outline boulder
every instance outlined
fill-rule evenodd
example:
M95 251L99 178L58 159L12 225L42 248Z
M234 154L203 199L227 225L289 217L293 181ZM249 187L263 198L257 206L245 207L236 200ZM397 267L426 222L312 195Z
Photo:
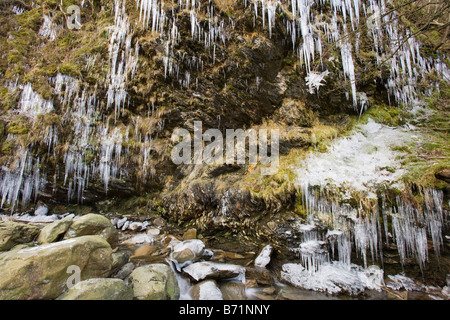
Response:
M117 246L118 242L118 232L110 220L103 216L98 214L87 214L74 220L72 224L68 230L65 234L64 239L68 239L88 235L98 235L104 238L113 248Z
M58 239L64 235L71 225L73 221L72 217L69 217L56 221L45 226L41 231L38 238L38 243L41 244L51 243L57 241Z
M197 300L223 300L222 292L221 291L218 287L216 281L212 280L206 280L199 283L198 283L191 288L190 292L192 299Z
M53 299L58 297L63 291L71 277L75 274L69 270L79 269L79 280L108 277L111 268L112 258L112 250L109 244L100 236L84 236L63 241L24 249L16 249L0 254L0 299L12 300L21 299Z
M187 274L196 281L200 281L206 279L227 279L239 277L244 277L245 273L245 268L241 266L237 265L221 263L208 262L198 262L191 264L183 269L183 272Z
M79 282L58 298L58 300L133 300L133 292L132 288L128 286L121 279L101 278L95 278Z
M0 221L0 251L5 251L10 249L19 244L31 242L35 239L40 230L39 227L27 224L10 221Z
M161 263L157 263L140 267L136 269L130 274L129 279L133 289L135 298L139 300L177 300L180 293L178 283L175 274L169 266Z

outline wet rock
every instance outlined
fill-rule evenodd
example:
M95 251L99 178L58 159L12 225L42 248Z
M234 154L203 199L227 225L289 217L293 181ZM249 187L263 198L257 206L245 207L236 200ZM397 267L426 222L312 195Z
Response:
M71 217L67 217L65 218L54 222L50 224L45 226L40 232L38 239L38 243L41 244L51 243L56 241L64 235L69 228L73 222L73 218Z
M150 244L154 242L154 236L147 234L138 234L126 240L121 242L121 244L126 245L146 244Z
M257 267L247 267L246 270L246 274L245 272L246 279L250 279L255 280L258 284L263 285L273 285L274 283L274 279L270 271L265 268Z
M216 281L212 280L206 280L201 282L200 282L195 285L192 287L190 292L191 296L194 300L223 300L223 296L221 291L218 287Z
M0 251L8 250L12 248L18 244L27 243L33 241L39 232L39 227L23 223L16 222L10 221L0 221Z
M129 279L133 289L135 298L139 300L174 300L178 299L180 293L176 276L170 267L164 264L158 263L156 264L152 264L140 267L136 269L130 274Z
M166 223L166 221L161 217L156 217L153 221L153 225L157 227L163 227Z
M122 279L122 280L126 278L131 274L135 267L134 263L130 262L126 264L113 276L115 278Z
M275 300L275 298L273 296L265 294L258 292L253 292L251 295L255 297L260 300Z
M98 235L104 238L114 249L118 244L118 232L113 225L110 220L103 216L98 214L87 214L73 221L73 223L65 234L64 239L68 239L88 235Z
M106 277L110 274L112 259L112 250L108 242L99 236L84 236L54 243L19 250L13 249L0 255L0 299L54 299L62 293L71 274L68 270L69 265L79 267L81 280Z
M183 235L183 239L186 240L197 239L197 230L194 228L190 228L192 229L188 229Z
M254 265L257 267L265 268L270 262L271 258L272 250L273 252L273 247L270 245L266 245L261 251L255 260Z
M146 233L148 234L146 235L156 236L160 234L160 229L156 228L149 228Z
M155 252L157 251L157 247L155 246L144 245L136 249L133 255L130 259L138 259L147 257L151 255Z
M262 291L264 293L270 295L274 294L276 291L277 290L273 287L265 287L267 288L263 288Z
M58 300L133 300L133 292L132 288L128 286L120 279L100 278L95 279L91 279L79 282L58 298Z
M244 276L245 272L245 268L241 266L237 265L220 263L208 262L197 262L183 268L183 272L187 274L196 281L200 281L206 279L227 279L239 277Z
M205 247L204 243L201 240L193 239L191 240L187 240L179 243L174 246L172 252L171 257L179 263L183 263L189 261L196 261L201 258Z
M245 286L243 283L233 282L225 282L220 285L220 289L222 293L224 301L225 300L244 300L246 299L245 290Z
M109 274L113 274L119 270L129 261L130 257L127 251L119 251L112 254L112 262L111 273Z

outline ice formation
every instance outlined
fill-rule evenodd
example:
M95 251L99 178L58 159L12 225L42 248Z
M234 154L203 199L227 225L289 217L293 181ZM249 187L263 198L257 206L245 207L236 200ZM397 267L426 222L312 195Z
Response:
M50 39L51 41L55 40L55 39L57 35L57 27L55 23L53 23L50 17L46 15L44 15L44 20L43 24L40 29L38 34L43 37Z
M33 90L31 84L27 83L24 87L18 104L18 112L30 118L35 119L38 115L47 113L53 110L53 102L50 100L46 100L41 97L38 93Z
M325 72L319 73L313 71L309 72L306 78L305 77L306 83L306 84L309 88L309 93L314 93L314 89L316 89L318 93L319 88L324 85L323 81L325 81L324 79L329 73L328 69Z
M265 267L270 263L271 257L272 252L273 248L271 245L266 245L261 251L260 253L255 260L254 264L256 267L260 267L264 268Z
M396 146L400 146L413 140L412 134L405 129L388 127L369 119L367 124L360 125L354 133L349 136L336 140L329 148L330 152L314 154L307 158L302 167L298 172L299 184L306 183L312 186L348 187L356 191L367 192L368 197L377 197L373 192L379 186L396 182L405 173L400 167L400 161L396 158L401 154L392 149Z
M312 273L307 271L301 264L287 263L282 266L281 278L296 286L311 290L334 294L346 292L352 295L356 295L362 293L365 289L380 290L383 283L383 271L374 265L366 269L354 264L349 265L339 262L334 261L330 263L324 263L317 272Z

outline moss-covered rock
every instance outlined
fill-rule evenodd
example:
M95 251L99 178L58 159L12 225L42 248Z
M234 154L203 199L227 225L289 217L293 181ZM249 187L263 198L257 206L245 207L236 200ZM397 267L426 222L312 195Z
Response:
M128 286L121 279L98 278L100 279L91 279L79 282L62 295L58 297L58 300L133 300L133 292L132 288Z
M98 236L85 236L54 243L23 249L13 250L0 254L0 288L0 299L53 299L59 296L63 291L71 274L68 268L72 266L79 267L81 280L103 277L107 277L110 271L112 260L111 256L112 250L109 244L102 238Z
M167 265L158 263L159 264L152 264L140 267L134 270L129 277L134 293L134 297L139 300L174 300L178 299L180 293L177 280L175 275L171 268Z
M8 250L14 247L15 245L20 244L31 242L35 239L40 230L39 227L23 223L16 222L10 221L0 221L0 251Z
M68 239L88 235L98 235L104 238L112 247L116 247L118 243L118 232L113 225L110 220L103 216L98 214L87 214L75 220L74 220L65 234L63 239Z
M41 244L51 243L56 241L60 238L62 238L65 233L69 228L73 221L73 218L69 217L56 221L44 227L40 232L38 239L38 243Z

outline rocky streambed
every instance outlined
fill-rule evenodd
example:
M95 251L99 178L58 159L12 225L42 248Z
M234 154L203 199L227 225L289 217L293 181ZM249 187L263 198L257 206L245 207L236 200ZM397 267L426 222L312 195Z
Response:
M77 216L68 213L61 215L25 215L3 216L0 222L0 299L125 300L175 300L179 299L214 300L261 300L390 299L449 299L449 287L432 285L420 279L412 279L401 274L385 274L383 269L374 265L364 268L355 264L344 266L335 261L323 265L318 272L312 272L306 277L300 259L284 254L287 248L230 234L202 235L192 228L184 230L160 217L141 219L129 217L112 217L96 214Z

